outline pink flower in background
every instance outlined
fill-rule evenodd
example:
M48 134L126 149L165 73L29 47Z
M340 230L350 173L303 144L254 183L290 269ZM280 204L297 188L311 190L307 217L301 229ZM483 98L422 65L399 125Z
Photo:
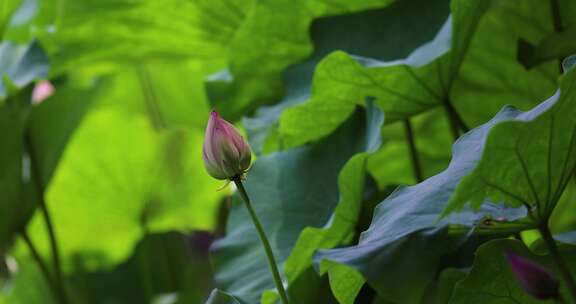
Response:
M216 111L212 111L210 115L206 130L203 148L203 158L206 169L211 176L217 179L231 179L238 176L242 176L250 166L251 160L251 150L248 144L235 128L232 124L221 118Z
M40 80L35 86L32 93L32 103L34 104L38 104L40 103L54 94L54 87L49 80Z
M508 261L516 278L519 282L525 292L541 300L552 299L559 299L559 284L549 271L540 265L530 260L511 252L507 252L506 255Z

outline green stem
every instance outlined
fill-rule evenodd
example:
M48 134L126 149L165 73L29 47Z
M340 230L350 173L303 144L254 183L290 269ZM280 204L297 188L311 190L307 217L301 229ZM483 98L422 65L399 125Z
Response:
M563 28L561 16L558 0L550 0L550 5L552 17L552 20L555 32L558 33L563 31ZM559 64L559 68L561 74L563 70L562 63L564 58L558 58Z
M455 140L459 139L460 134L459 133L459 129L465 133L470 130L453 106L449 98L442 99L444 108L447 114L449 121L451 129L453 135Z
M243 185L240 177L235 177L232 179L235 184L241 196L250 215L254 225L258 233L266 254L268 261L269 267L271 272L277 289L280 295L283 304L287 304L289 303L287 295L282 282L272 250L263 228L252 206L249 198L245 189Z
M563 28L561 17L560 9L559 5L558 0L550 0L550 4L554 29L555 32L560 32L564 29Z
M65 304L69 303L64 285L59 253L58 244L52 220L44 198L44 188L40 166L29 132L26 132L25 137L25 144L26 144L30 159L32 175L38 198L38 203L47 229L52 255L53 263L55 274L55 284L59 293L61 294L61 303Z
M153 83L148 71L144 65L142 65L137 67L137 73L143 94L143 99L153 126L157 129L162 129L166 127L166 122L161 112L153 85Z
M543 223L539 226L539 230L541 234L543 239L549 250L551 255L555 262L559 272L567 288L570 293L573 302L576 303L576 283L574 280L564 259L561 255L556 243L552 236L550 229L548 228L547 221L543 221Z
M404 120L403 120L407 142L408 144L411 158L413 171L414 176L417 182L422 182L423 178L421 166L418 155L417 147L416 146L414 134L411 123L409 118Z
M57 301L63 302L62 295L59 290L55 285L56 285L49 271L47 266L42 259L38 252L38 251L25 230L20 231L21 236L28 248L33 258L37 264L41 272L54 295Z

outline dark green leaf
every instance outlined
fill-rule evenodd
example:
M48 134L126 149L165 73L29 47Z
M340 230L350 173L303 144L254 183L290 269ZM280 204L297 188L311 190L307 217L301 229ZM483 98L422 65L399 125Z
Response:
M481 159L470 174L461 181L444 214L460 209L468 203L477 209L487 198L493 201L503 201L512 206L530 206L536 220L543 220L548 218L561 196L576 166L575 150L576 146L576 121L572 118L576 117L576 72L569 72L562 80L557 93L531 111L517 115L516 119L498 124L491 130L484 147Z
M574 38L576 35L576 24L558 33L553 33L546 37L536 45L532 45L523 40L519 41L518 49L519 49L518 59L526 68L530 68L542 62L561 59L571 54L576 53L576 41Z
M416 49L405 59L388 62L348 55L342 52L335 52L324 59L318 66L314 75L313 90L314 94L308 102L288 110L281 116L279 132L287 147L297 146L330 133L350 114L355 104L361 103L365 96L373 96L385 114L387 123L391 123L428 110L447 102L450 88L465 54L470 40L483 14L489 7L491 1L452 1L452 15L439 30L434 39ZM425 18L417 21L429 26ZM395 35L404 37L402 32L396 31ZM418 6L417 2L410 2L414 5ZM453 27L458 30L452 32Z
M376 208L370 228L361 235L358 245L345 248L319 251L315 258L321 269L325 266L324 259L347 265L356 269L380 295L390 300L402 303L417 303L421 301L425 289L434 277L441 257L457 249L460 244L470 237L472 231L494 235L505 234L532 226L529 222L521 219L527 215L525 209L511 209L487 202L479 212L466 210L439 221L438 217L447 204L461 178L474 169L474 165L480 158L484 141L490 130L500 122L521 116L520 112L509 107L502 110L493 120L469 132L454 144L452 161L446 170L414 186L400 187ZM499 219L487 224L483 222L486 218ZM538 107L531 115L538 113ZM407 288L413 291L404 292Z
M464 280L458 283L455 288L450 304L467 303L465 304L488 303L498 304L519 303L525 304L548 303L553 303L553 301L540 301L525 293L512 272L510 266L505 257L505 252L509 250L514 252L547 267L551 271L555 271L553 260L548 256L537 256L530 252L523 243L513 240L495 240L481 246L478 251L472 268ZM565 257L574 255L574 248L563 252ZM567 261L569 261L572 272L576 271L576 266L573 259Z
M0 106L0 142L3 146L0 150L0 183L0 192L2 195L0 202L2 212L0 212L0 248L5 249L15 233L19 230L22 223L23 213L28 213L26 209L23 205L23 189L22 185L23 173L23 148L22 141L24 129L24 118L20 112L10 105Z
M549 1L531 0L524 1L496 1L494 6L489 10L479 24L476 34L472 38L465 58L450 95L456 109L461 114L468 125L475 126L483 123L491 117L505 105L512 105L523 110L528 110L554 93L558 86L557 78L560 74L557 62L547 62L528 70L517 61L517 40L522 39L532 44L537 43L553 32L553 24ZM576 13L576 8L571 0L559 0L565 20L570 20Z

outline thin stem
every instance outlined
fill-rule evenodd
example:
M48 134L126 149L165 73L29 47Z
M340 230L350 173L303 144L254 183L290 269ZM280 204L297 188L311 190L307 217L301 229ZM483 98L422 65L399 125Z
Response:
M233 180L245 204L245 205L249 212L254 225L258 233L266 254L268 261L269 267L271 272L277 289L280 295L283 304L287 304L289 303L287 295L282 282L272 250L263 228L252 206L249 198L240 178L241 177L234 177Z
M558 0L550 0L550 5L552 17L552 20L555 32L558 33L563 31L563 28L561 16L559 4ZM563 68L562 66L563 58L558 58L559 64L560 73L562 73Z
M41 170L29 132L26 132L25 137L25 142L29 154L33 179L38 198L38 203L47 229L52 253L53 264L55 272L55 284L59 293L61 294L61 303L66 304L69 302L67 298L66 291L64 285L59 253L58 244L52 220L44 198L44 186L42 180Z
M149 114L150 119L154 128L159 129L165 128L167 124L161 112L153 85L153 83L148 71L144 65L142 65L137 67L137 72L140 84L142 89L143 94L143 98L146 107Z
M465 133L470 130L453 106L449 98L443 98L443 104L444 108L448 116L453 136L454 136L455 140L459 137L459 133L458 129L462 130Z
M541 234L543 239L547 246L556 264L560 274L573 300L576 304L576 283L574 280L564 259L561 255L559 251L556 243L552 236L547 224L548 221L543 221L539 228Z
M58 288L55 287L55 283L49 271L47 266L42 259L38 252L38 251L25 230L21 230L20 233L21 236L28 248L33 258L37 264L42 274L53 292L56 299L62 301L62 294L58 293Z
M564 29L563 28L561 17L560 9L559 5L558 0L550 0L550 4L552 16L552 19L554 27L554 31L556 32L560 32Z
M419 159L413 130L412 125L409 118L404 120L403 120L405 131L405 133L410 153L413 171L414 176L417 182L422 182L423 178L421 166Z
M446 113L447 118L450 128L451 133L454 140L455 142L460 136L458 128L458 127L455 123L451 118L447 110Z

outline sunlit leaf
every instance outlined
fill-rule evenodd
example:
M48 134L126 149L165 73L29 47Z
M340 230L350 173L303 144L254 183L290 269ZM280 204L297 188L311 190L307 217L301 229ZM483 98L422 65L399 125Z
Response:
M42 1L40 22L43 26L42 41L48 49L55 67L52 73L57 74L81 64L90 64L96 62L116 62L133 63L148 59L176 59L193 58L211 61L222 61L226 53L226 46L234 36L237 29L242 23L252 4L253 0L192 1L180 0L160 1L107 1L95 0L62 2L54 0Z

